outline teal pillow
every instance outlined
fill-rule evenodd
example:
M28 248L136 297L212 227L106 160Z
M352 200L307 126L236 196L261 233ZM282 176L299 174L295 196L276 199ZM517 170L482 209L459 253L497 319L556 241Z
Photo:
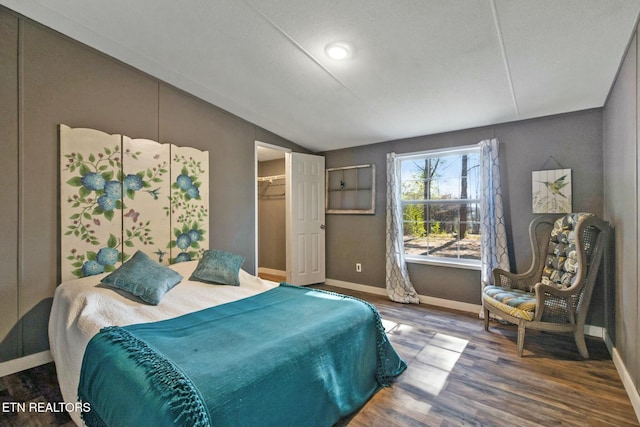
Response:
M131 258L102 280L102 282L112 287L127 291L150 304L157 305L161 300L165 293L175 286L182 280L182 276L177 272L168 267L160 264L150 258L143 252L137 251Z
M190 279L207 283L211 283L236 286L239 286L239 270L245 259L243 256L219 250L206 250L199 262Z

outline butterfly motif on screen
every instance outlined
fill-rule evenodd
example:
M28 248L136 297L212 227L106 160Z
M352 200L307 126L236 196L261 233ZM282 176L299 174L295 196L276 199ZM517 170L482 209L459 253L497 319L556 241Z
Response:
M133 222L137 222L140 213L132 209L130 209L129 212L125 213L124 216L124 217L131 218Z

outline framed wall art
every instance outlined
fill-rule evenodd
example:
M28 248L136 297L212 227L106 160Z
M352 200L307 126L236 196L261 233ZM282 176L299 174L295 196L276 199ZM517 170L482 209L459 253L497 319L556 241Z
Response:
M572 212L572 169L555 169L553 170L532 171L532 205L533 213L568 213Z
M326 169L326 194L325 201L327 214L375 214L375 164L362 165L342 167Z

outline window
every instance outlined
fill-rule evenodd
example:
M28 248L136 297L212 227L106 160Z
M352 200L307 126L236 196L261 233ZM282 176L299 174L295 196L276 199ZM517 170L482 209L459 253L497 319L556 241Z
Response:
M473 267L479 267L481 251L480 226L480 152L479 145L449 150L438 150L399 156L400 162L401 196L403 212L404 242L406 256L408 261L422 261Z

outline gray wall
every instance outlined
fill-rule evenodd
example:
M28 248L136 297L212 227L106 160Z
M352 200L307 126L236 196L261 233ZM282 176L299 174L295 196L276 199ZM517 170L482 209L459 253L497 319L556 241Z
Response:
M284 180L279 180L265 190L264 197L258 199L258 262L260 267L282 271L286 271L286 208L285 197L279 195L285 192ZM258 162L258 177L281 175L285 175L285 159Z
M602 110L597 109L580 112L442 134L388 142L361 147L326 152L326 168L371 163L376 164L376 215L327 215L327 278L380 287L385 287L385 257L386 152L403 153L474 144L488 138L499 138L503 182L505 189L504 200L507 225L514 269L521 272L529 267L531 251L528 236L528 224L533 218L531 203L531 172L540 169L550 156L573 171L573 211L589 211L602 216ZM412 282L419 294L480 305L480 271L416 264L409 264L409 271ZM596 290L592 307L592 324L602 324L601 290ZM362 262L362 273L355 272L355 262ZM545 168L556 168L557 164L552 159Z
M18 75L17 61L18 23L17 19L2 13L0 8L0 168L3 174L4 189L0 194L0 236L3 243L0 247L0 361L13 357L19 353L18 336L22 333L16 325L19 311L18 300L18 263L16 262L18 246L18 199L19 193L18 148L17 138L18 132L18 93L17 89ZM3 339L9 335L9 339Z
M640 309L640 293L638 289L638 258L640 254L638 235L638 222L640 213L638 207L638 150L639 142L638 127L640 123L637 106L639 99L639 80L637 60L639 47L636 32L604 109L604 217L614 225L614 250L615 258L612 281L615 285L611 296L612 308L607 314L607 330L637 390L640 390L640 321L638 313Z
M0 167L3 172L3 189L0 193L0 235L2 239L0 262L0 362L48 349L47 324L52 297L60 278L59 259L58 165L59 161L57 125L61 123L74 127L86 127L108 132L205 149L210 151L210 246L236 252L246 256L244 268L253 273L255 262L254 140L258 140L305 152L301 147L152 78L147 75L29 20L0 7Z

